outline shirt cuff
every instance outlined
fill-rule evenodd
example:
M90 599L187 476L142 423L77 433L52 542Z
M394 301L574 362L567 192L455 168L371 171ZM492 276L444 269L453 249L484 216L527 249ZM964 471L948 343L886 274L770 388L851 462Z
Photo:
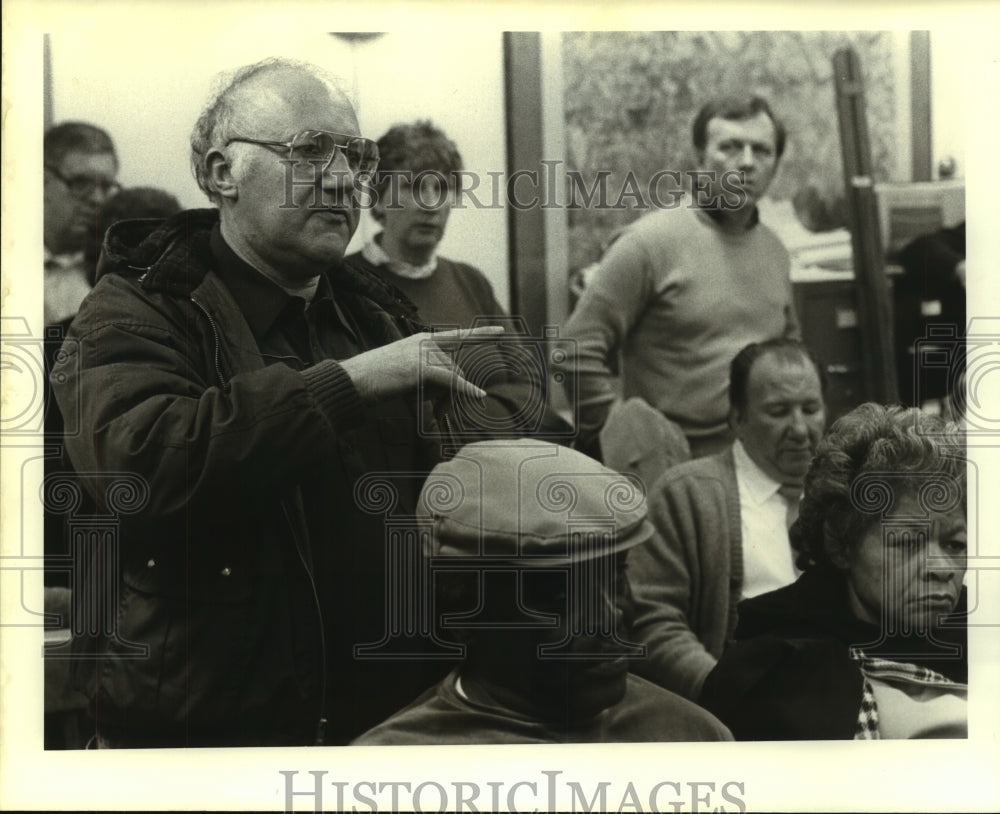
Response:
M324 360L300 372L309 391L330 423L335 428L342 428L346 425L360 424L364 417L364 405L360 395L350 377L340 364L333 360Z

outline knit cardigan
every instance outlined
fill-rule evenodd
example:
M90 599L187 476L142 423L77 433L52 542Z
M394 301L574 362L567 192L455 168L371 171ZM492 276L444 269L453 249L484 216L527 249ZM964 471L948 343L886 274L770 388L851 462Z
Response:
M667 471L653 486L649 495L649 512L656 532L648 542L630 551L628 570L635 606L633 638L646 646L646 656L635 660L631 670L662 686L692 700L697 700L703 683L734 633L743 583L743 560L739 498L732 447L717 455L686 462Z

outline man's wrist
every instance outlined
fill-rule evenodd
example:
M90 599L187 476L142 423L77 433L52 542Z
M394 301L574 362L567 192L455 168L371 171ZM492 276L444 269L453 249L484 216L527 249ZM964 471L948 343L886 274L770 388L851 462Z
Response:
M307 388L327 418L333 426L359 422L363 416L364 402L362 396L351 377L341 364L333 360L325 360L302 371Z

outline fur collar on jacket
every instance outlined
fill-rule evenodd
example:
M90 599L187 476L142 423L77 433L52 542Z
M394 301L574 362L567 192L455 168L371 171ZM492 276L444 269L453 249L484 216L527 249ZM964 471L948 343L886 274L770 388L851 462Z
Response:
M219 220L219 211L213 208L185 210L165 220L128 220L114 224L106 233L97 270L98 280L107 273L138 275L144 289L185 297L201 284L210 267L209 237L212 229ZM416 307L397 289L375 275L334 261L326 273L335 292L359 297L370 301L401 323L407 334L427 329L416 316Z

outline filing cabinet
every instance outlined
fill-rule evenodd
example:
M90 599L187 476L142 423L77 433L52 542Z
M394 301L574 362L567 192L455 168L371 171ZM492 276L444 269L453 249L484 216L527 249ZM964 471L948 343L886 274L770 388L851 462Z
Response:
M828 423L869 399L865 382L865 352L859 322L856 288L853 274L843 275L827 273L828 279L793 280L793 292L804 341L810 348L819 362L825 379Z

